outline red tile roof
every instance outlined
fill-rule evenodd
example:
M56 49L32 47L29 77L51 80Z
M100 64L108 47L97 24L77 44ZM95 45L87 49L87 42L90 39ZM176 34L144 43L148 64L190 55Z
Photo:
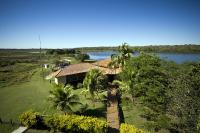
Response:
M102 67L108 68L109 63L111 62L111 58L109 58L107 59L98 61L94 63L91 64Z
M101 73L108 74L116 74L122 71L121 70L120 68L113 70L115 69L112 69L108 68L108 64L110 63L111 59L107 59L105 60L98 61L94 63L85 63L73 64L66 67L60 70L58 73L55 77L60 77L70 75L81 73L85 73L92 69L99 69L103 72Z

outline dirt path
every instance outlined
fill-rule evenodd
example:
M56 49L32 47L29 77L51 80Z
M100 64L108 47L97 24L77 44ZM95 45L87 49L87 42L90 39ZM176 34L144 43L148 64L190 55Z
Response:
M107 121L109 125L110 129L109 127L108 133L118 133L119 131L120 122L118 121L120 121L119 117L118 102L117 93L117 89L113 87L108 91L108 99L107 114Z

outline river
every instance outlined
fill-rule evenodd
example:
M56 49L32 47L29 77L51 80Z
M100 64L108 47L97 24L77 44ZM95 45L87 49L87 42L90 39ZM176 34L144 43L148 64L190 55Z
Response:
M193 62L200 61L200 53L153 53L158 56L162 59L168 60L169 61L173 61L180 64L186 62ZM117 54L116 52L110 51L106 51L102 52L90 52L86 53L90 56L90 59L95 60L100 60L108 58L113 54ZM138 56L138 53L136 53L132 55L137 56Z

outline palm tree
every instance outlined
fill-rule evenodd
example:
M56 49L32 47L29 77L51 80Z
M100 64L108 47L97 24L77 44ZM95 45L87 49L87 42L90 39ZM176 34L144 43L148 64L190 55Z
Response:
M119 68L119 63L118 56L116 54L112 54L114 55L111 55L111 61L108 65L108 67L115 70L115 74L116 73L116 69Z
M54 89L50 91L49 100L53 102L54 107L55 107L60 110L64 112L65 114L70 113L72 113L73 112L72 107L78 104L82 104L79 101L79 97L76 95L72 93L72 91L73 87L69 85L66 85L64 88L63 85L57 85L53 88Z
M94 100L95 92L98 97L98 93L104 90L105 90L107 82L107 77L104 75L102 73L99 69L93 69L91 70L87 73L85 78L83 82L83 86L89 91L91 95L93 100Z
M120 66L122 66L123 69L124 65L126 65L126 61L130 59L132 54L132 50L130 49L128 44L127 43L123 43L121 44L123 45L119 46L118 51L119 51L119 55L116 57Z
M118 69L121 65L121 67L123 70L125 66L127 61L131 58L132 52L132 51L129 47L127 43L122 43L122 45L118 47L119 54L117 55L111 55L111 62L109 63L109 67L110 67L116 70L117 67ZM129 92L129 87L130 81L123 82L118 80L114 80L112 84L114 85L118 85L119 87L120 92Z

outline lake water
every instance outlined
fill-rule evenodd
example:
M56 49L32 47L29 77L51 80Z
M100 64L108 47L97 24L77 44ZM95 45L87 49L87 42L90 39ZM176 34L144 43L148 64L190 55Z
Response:
M173 61L180 64L181 63L190 61L188 62L191 62L200 61L200 53L191 54L189 53L154 53L157 55L161 58L166 60ZM104 52L90 52L86 53L89 54L90 58L91 59L96 60L100 60L108 58L113 54L117 54L117 52L110 51L106 51ZM139 54L137 53L133 54L136 56Z

